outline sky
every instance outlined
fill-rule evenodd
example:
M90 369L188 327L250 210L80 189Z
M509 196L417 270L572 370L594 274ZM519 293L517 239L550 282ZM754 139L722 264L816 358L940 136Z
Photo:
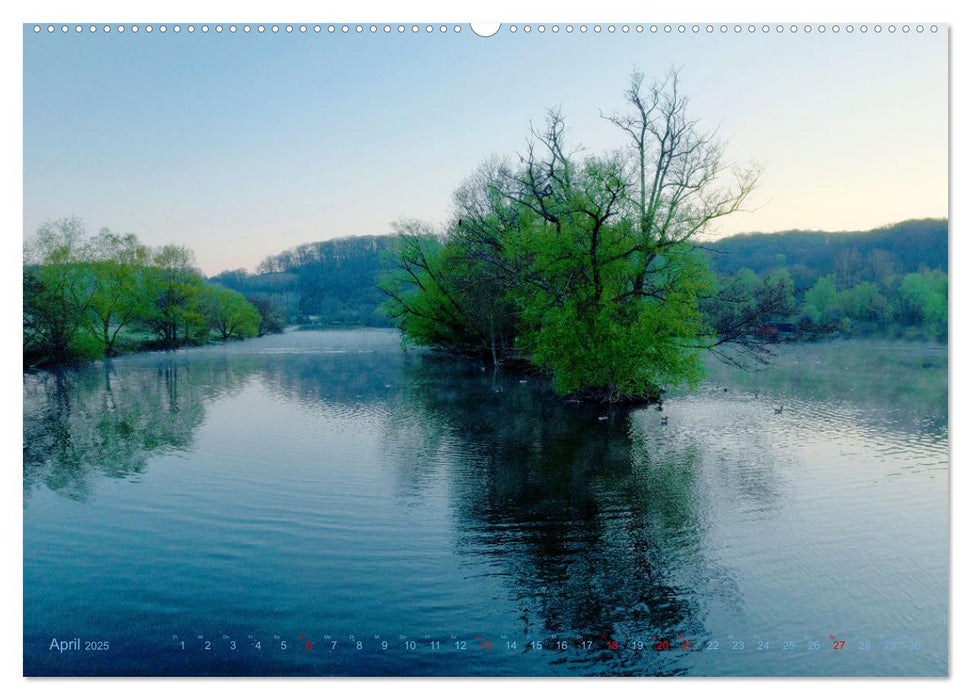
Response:
M651 78L677 67L691 113L704 128L717 128L731 162L759 162L765 169L752 202L756 209L721 220L713 234L794 229L859 230L917 217L945 217L948 213L948 32L824 32L747 32L662 32L586 32L512 32L507 24L494 36L482 39L462 24L462 31L376 34L351 32L233 33L224 32L39 32L24 25L23 158L24 235L30 237L45 220L78 215L93 234L103 227L134 234L151 246L174 242L191 246L205 274L243 267L253 270L264 257L301 243L351 235L388 233L395 218L416 218L443 223L450 215L452 193L483 159L522 152L531 124L540 124L549 108L560 107L566 119L568 140L591 154L624 146L623 135L600 116L623 109L623 92L635 67Z

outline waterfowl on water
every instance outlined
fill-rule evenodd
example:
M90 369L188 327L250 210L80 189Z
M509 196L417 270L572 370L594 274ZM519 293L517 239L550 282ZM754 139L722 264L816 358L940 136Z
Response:
M667 425L668 423L668 417L666 416L662 416L661 419L661 425Z
M783 407L781 404L778 408L774 408L774 412L777 414L779 414L783 413Z

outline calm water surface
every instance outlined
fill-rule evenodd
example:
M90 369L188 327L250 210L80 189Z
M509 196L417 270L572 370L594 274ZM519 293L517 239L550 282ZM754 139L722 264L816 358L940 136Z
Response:
M24 374L24 660L26 674L595 675L939 675L947 672L948 447L946 348L856 341L782 347L772 368L754 374L712 365L708 380L694 392L669 397L663 409L611 410L568 406L550 399L539 380L500 375L468 363L402 350L396 334L387 331L296 332L226 346L127 357L77 370ZM81 651L50 649L54 641L80 640ZM84 646L106 640L108 650L84 650Z

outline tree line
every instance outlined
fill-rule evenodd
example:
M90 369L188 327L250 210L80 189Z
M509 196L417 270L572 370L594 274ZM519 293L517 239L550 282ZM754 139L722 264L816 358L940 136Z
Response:
M237 292L217 284L207 282L196 267L191 249L174 244L153 248L143 245L134 234L118 234L104 228L96 235L88 235L80 219L68 218L45 223L24 246L23 290L23 351L25 364L95 359L137 349L171 349L186 345L257 336L282 331L284 320L282 310L264 297L246 298Z
M815 338L835 333L851 336L877 335L946 342L948 331L947 221L939 218L907 221L866 232L790 232L736 236L711 243L712 262L721 279L742 289L751 290L767 279L781 280L790 291L789 313L773 321L794 327L795 337Z
M786 231L778 233L751 233L728 236L700 246L719 284L725 284L745 269L743 284L751 287L751 273L760 279L783 275L792 282L792 315L769 320L803 325L803 337L821 337L828 333L937 338L947 337L934 330L933 314L904 312L902 300L895 291L905 276L914 273L947 276L947 219L922 219L902 222L867 231ZM388 326L394 323L380 308L386 298L378 289L379 278L395 267L389 253L396 245L397 236L388 234L379 236L355 236L305 244L264 259L255 274L244 269L224 271L208 279L247 296L264 298L285 309L287 323L311 326ZM886 302L886 312L866 320L853 313L841 316L837 324L823 320L819 326L811 326L813 315L806 310L805 295L820 278L829 276L839 292L865 282L873 282Z
M769 234L759 233L741 234L723 238L708 244L712 268L721 275L731 275L746 267L759 274L782 267L789 270L797 287L809 288L819 278L833 273L842 285L864 281L876 282L885 277L918 271L922 268L933 270L946 270L948 265L948 223L946 219L918 219L903 221L867 231L786 231Z
M733 275L722 277L720 282L724 288L733 288L740 297L755 296L767 285L778 286L786 298L784 310L769 321L767 332L775 333L781 327L785 328L784 335L790 339L816 339L836 334L847 336L880 336L946 342L948 334L948 279L945 271L924 269L904 274L889 274L874 281L853 281L834 273L815 278L809 287L797 285L789 268L774 268L761 275L745 267Z

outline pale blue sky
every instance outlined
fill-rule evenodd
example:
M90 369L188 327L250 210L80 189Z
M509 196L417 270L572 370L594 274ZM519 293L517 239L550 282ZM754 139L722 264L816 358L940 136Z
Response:
M192 246L205 273L255 265L264 257L300 243L346 235L385 233L395 217L445 220L453 191L478 163L493 154L513 154L524 145L530 122L541 122L548 107L562 106L571 140L593 151L622 146L620 134L598 116L623 107L622 94L634 65L651 76L677 66L694 115L706 126L719 126L734 161L762 161L766 170L755 199L760 210L724 221L719 233L796 228L863 229L907 218L947 215L947 31L916 33L738 35L507 33L484 39L470 33L421 35L172 33L36 35L24 28L24 233L30 236L45 219L78 215L93 232L103 226L137 234L147 244L178 242Z

